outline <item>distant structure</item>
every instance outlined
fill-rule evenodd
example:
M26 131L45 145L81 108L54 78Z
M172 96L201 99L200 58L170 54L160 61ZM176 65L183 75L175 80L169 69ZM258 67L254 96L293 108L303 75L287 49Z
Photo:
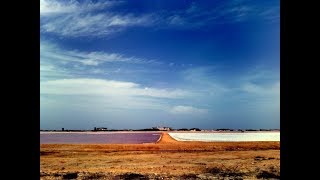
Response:
M108 129L104 127L97 127L99 128L94 127L94 131L106 131Z
M62 131L64 131L64 128L62 128Z
M157 130L162 131L170 131L173 129L170 127L153 127L151 128Z
M202 131L198 128L191 128L190 131Z

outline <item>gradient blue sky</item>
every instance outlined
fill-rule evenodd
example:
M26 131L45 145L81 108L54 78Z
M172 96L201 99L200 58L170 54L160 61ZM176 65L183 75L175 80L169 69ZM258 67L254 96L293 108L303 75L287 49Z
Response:
M154 126L169 126L175 128L187 128L196 127L205 129L216 128L280 128L280 56L280 15L279 0L262 1L256 0L190 1L148 0L126 1L76 1L40 0L40 129L93 129L93 127L124 128L146 128Z

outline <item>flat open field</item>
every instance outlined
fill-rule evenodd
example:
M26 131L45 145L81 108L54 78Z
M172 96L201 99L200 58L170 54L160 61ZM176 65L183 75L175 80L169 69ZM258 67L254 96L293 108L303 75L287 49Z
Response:
M41 179L248 179L271 178L279 179L280 173L280 142L194 142L190 141L186 142L180 142L171 138L167 133L163 132L162 138L157 143L141 144L41 144L40 149L40 175Z

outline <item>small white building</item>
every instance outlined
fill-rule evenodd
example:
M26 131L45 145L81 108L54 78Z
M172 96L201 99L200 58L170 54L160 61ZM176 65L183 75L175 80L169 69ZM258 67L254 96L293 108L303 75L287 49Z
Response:
M169 131L173 129L169 127L168 127L157 127L158 130L163 131Z

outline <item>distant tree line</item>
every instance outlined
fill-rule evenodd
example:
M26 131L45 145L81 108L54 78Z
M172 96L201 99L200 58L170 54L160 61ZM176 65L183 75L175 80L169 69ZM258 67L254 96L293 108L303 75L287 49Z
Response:
M159 129L147 128L143 129L132 130L135 131L161 131Z
M220 128L222 129L215 129L218 131L235 131L232 129Z

